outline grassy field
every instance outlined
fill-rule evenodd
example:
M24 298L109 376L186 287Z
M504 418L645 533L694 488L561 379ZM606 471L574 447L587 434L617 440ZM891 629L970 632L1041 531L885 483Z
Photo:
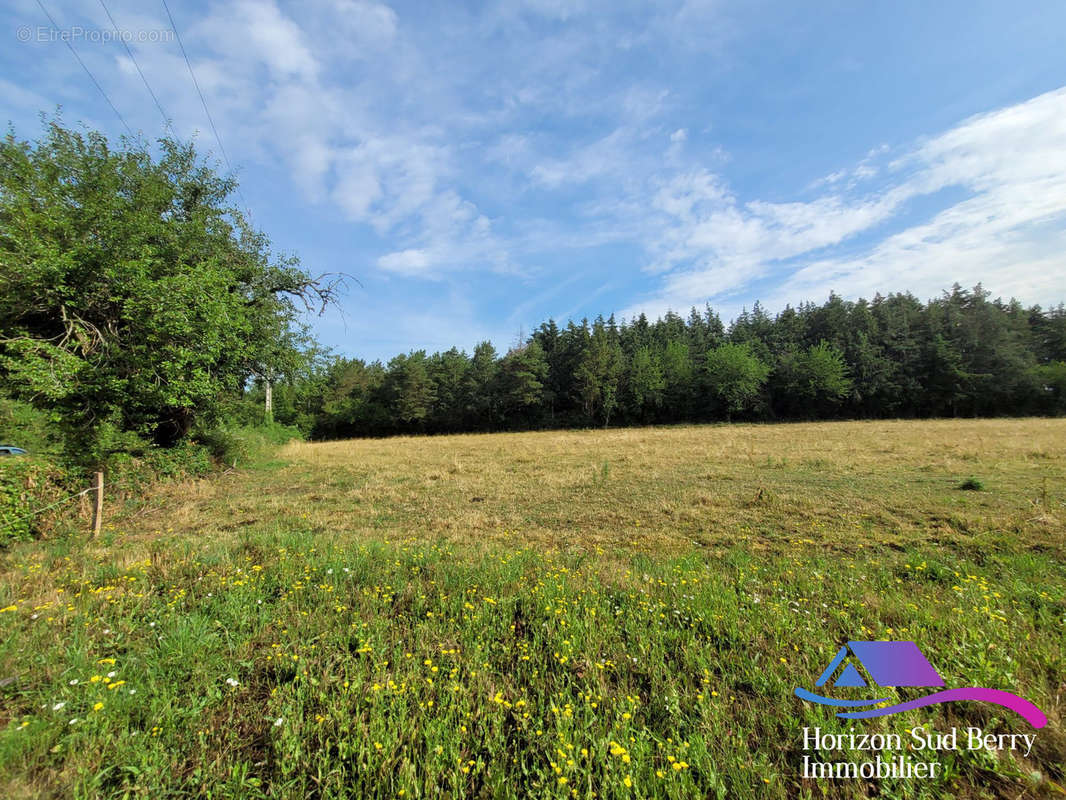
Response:
M252 466L198 482L171 485L126 506L96 543L62 539L15 546L0 556L0 797L600 797L1063 797L1066 756L1066 419L693 427L415 438L289 445ZM1026 722L998 706L958 702L850 724L792 695L795 687L809 688L841 644L850 639L914 639L950 686L985 686L1013 691L1034 701L1049 717L1030 753L940 752L941 773L933 780L814 780L802 778L803 730L886 732L978 727L990 733L1032 733ZM907 698L909 689L887 689L884 696Z

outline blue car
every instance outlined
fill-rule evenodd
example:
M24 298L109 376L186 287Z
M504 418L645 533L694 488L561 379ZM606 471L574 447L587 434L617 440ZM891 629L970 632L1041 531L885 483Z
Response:
M7 456L25 455L29 453L26 450L15 446L7 445L0 445L0 457Z

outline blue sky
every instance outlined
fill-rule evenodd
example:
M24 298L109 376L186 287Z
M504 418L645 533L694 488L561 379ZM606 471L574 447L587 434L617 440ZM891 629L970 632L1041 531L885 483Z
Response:
M510 0L489 4L378 3L373 0L170 2L170 8L252 217L281 251L298 253L310 272L345 271L358 277L343 306L312 322L321 339L344 355L385 359L407 349L467 348L488 337L502 350L543 320L687 310L709 302L727 321L758 298L770 310L836 293L851 298L898 290L933 297L956 281L1042 305L1066 301L1066 9L1062 2L661 2ZM34 0L9 0L0 13L9 44L0 49L0 91L18 136L36 138L39 112L62 106L64 118L119 135L123 127ZM176 132L219 158L219 150L177 44L159 1L104 0ZM149 139L161 135L164 122L121 42L100 40L112 27L99 0L41 0L128 124Z

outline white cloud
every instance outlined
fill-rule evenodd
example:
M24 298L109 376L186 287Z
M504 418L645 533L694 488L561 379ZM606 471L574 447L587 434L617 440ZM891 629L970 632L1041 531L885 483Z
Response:
M439 278L443 270L459 267L508 268L509 260L488 219L452 186L457 170L454 133L431 119L420 125L417 114L396 115L394 108L432 93L433 81L419 62L420 56L402 40L399 16L388 6L368 0L339 0L311 8L296 21L271 0L243 0L235 4L219 4L194 27L195 70L219 114L224 140L237 140L258 159L277 161L287 167L295 184L312 203L332 203L352 222L368 225L394 250L376 261L381 269L394 274ZM218 103L217 98L233 98L232 103ZM412 73L420 74L420 80L407 80Z
M530 177L537 183L550 189L555 189L568 184L580 184L606 176L617 178L633 165L635 159L634 144L635 132L629 127L620 127L596 141L577 148L564 157L544 158L530 170Z
M304 32L294 21L286 16L272 0L241 0L235 3L217 5L208 20L196 27L201 36L213 45L216 52L231 53L228 63L249 65L257 62L266 67L273 78L279 80L293 77L312 81L317 75L319 66Z
M858 184L876 177L881 171L881 167L877 162L890 150L887 145L882 144L870 150L864 158L853 168L840 169L813 182L808 188L814 189L828 186L838 191L854 189Z
M409 249L401 251L389 253L378 258L378 266L387 271L409 276L422 274L433 264L433 260L430 256L429 252L423 249Z
M681 309L710 300L723 309L758 290L767 303L896 289L934 292L957 280L1036 300L1061 297L1066 170L1066 98L1062 91L970 120L922 141L876 147L787 198L749 196L727 181L703 105L705 71L728 71L730 56L714 46L732 35L734 11L717 1L683 0L653 7L588 0L508 0L482 10L404 6L400 13L376 0L328 0L310 5L268 0L212 1L196 21L180 10L176 21L232 162L247 175L266 163L287 172L293 189L357 229L372 276L436 281L429 293L480 270L562 282L582 263L606 286L620 267L587 251L612 244L626 265L625 245L644 256L645 275L617 276L618 292L653 281L656 289L627 311ZM139 63L182 137L198 129L201 150L216 147L176 43L133 46ZM122 46L78 49L134 129L159 130L158 116ZM76 99L96 117L110 113L64 48L57 47L42 62L51 73L39 86L47 101L0 80L16 108L40 109ZM699 70L694 76L633 68L641 49L668 48ZM122 27L167 28L163 11L116 0L112 9ZM526 279L523 305L542 288ZM76 13L103 17L97 6L85 6Z
M370 216L372 207L382 196L381 184L373 164L358 160L348 160L337 165L337 179L331 194L332 198L346 213L350 219L367 220ZM303 152L313 157L313 151L304 150Z

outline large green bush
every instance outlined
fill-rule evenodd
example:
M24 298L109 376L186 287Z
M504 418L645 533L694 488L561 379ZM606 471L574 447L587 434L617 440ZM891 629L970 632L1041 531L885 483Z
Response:
M296 427L275 423L267 425L217 428L201 434L198 438L220 464L231 467L245 466L260 458L274 446L283 444L293 439L304 439L301 431Z
M66 457L95 470L117 453L143 451L145 441L169 447L181 443L196 427L220 424L224 397L255 377L277 381L302 367L307 338L297 320L301 309L331 303L341 281L322 282L302 270L296 257L272 253L267 236L253 229L230 201L236 181L216 174L189 145L164 137L155 152L145 142L124 140L117 149L100 133L75 131L54 121L37 142L19 141L12 132L0 140L0 390L47 413L61 431Z

